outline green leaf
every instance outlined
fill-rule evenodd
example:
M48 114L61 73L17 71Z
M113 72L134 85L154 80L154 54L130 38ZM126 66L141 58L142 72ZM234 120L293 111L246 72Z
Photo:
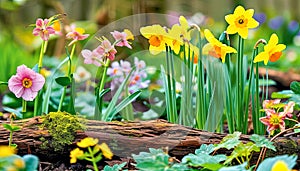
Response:
M100 99L101 98L107 93L112 90L109 88L105 89L103 89L99 94Z
M294 81L290 84L290 89L296 94L300 94L300 82Z
M240 144L241 141L239 140L241 133L239 132L234 132L233 134L229 134L223 138L221 142L219 143L221 144L215 144L215 150L222 148L225 148L229 150L233 148L239 144Z
M295 154L294 156L282 155L283 156L278 156L270 158L265 159L262 163L258 166L257 171L263 171L272 170L272 168L276 162L281 161L283 161L285 163L289 170L291 170L296 164L297 157Z
M112 166L107 165L104 167L104 171L119 171L124 169L122 169L127 163L128 162L124 162L120 164L116 164Z
M34 71L37 73L38 73L38 64L35 64L33 68L31 69Z
M69 77L65 76L63 77L59 77L54 80L60 85L63 86L67 86L71 84L71 79Z
M250 136L250 140L251 140L259 147L265 147L269 149L273 149L271 150L276 151L276 149L274 145L273 146L273 142L269 141L268 139L263 136L255 134L254 134Z
M247 144L243 144L242 141L240 144L236 146L230 156L228 156L225 162L224 163L224 164L228 164L229 163L234 159L236 159L240 157L244 157L248 158L252 153L253 152L259 152L260 150L261 149L252 142L248 142Z
M3 127L8 130L11 131L13 131L13 129L10 124L3 124Z
M222 168L218 171L249 171L246 169L247 163L248 162L244 162L243 164L235 166L225 167Z
M7 107L3 107L4 110L8 112L16 114L17 117L22 119L23 118L23 114L17 110Z
M199 149L197 149L195 150L195 154L198 155L202 153L203 154L208 154L212 153L215 149L215 146L212 144L206 145L208 144L202 144Z
M112 120L113 117L124 108L137 98L141 93L141 91L139 90L135 92L121 101L112 111L110 114L109 120Z
M68 57L66 57L54 70L52 74L49 78L50 79L50 83L46 86L48 86L46 91L44 95L42 106L42 113L48 113L50 98L52 90L52 86L54 78L56 75L56 74L61 67L68 61Z
M293 93L294 95L293 91L289 90L283 90L285 91L278 92L274 92L271 94L271 98L277 99L275 98L282 99L288 98L292 97Z
M72 114L76 114L74 103L75 103L75 92L76 94L75 87L75 81L72 75L71 76L71 86L70 90L71 88L70 97L70 101L68 105L68 109L67 111Z
M216 155L212 156L208 154L203 153L201 154L196 155L194 154L189 154L183 157L182 162L188 164L189 166L198 167L211 166L208 164L218 164L223 161L226 160L226 155L220 154L221 155Z
M6 82L0 81L0 85L8 85L8 82Z
M25 170L26 171L37 171L39 162L39 160L37 156L29 154L25 155L22 157L25 162L26 167Z
M134 67L131 71L126 77L114 95L107 108L106 111L102 117L102 120L105 121L112 121L109 119L112 119L111 115L117 103L117 102L119 99L124 88L127 83L128 80L134 71L135 69Z

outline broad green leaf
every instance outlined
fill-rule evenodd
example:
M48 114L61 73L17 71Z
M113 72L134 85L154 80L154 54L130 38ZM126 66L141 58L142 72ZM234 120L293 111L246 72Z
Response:
M262 163L258 166L257 171L265 171L272 170L272 168L276 162L281 161L283 161L285 163L289 170L291 170L296 164L297 156L295 155L291 156L285 155L281 155L283 156L278 156L270 158L268 158L261 162Z
M232 134L228 134L228 135L224 137L220 143L221 144L215 144L215 150L222 148L224 148L228 149L228 150L233 148L239 144L240 144L241 141L239 140L241 133L239 132L235 132Z
M182 162L183 163L188 164L190 166L196 167L200 167L200 166L204 167L204 165L211 164L219 164L221 162L226 160L226 156L222 154L218 155L211 156L211 155L203 153L202 153L198 155L193 154L189 154L183 157Z
M292 97L292 96L294 93L290 90L283 90L285 91L278 92L274 92L271 94L271 98L277 99L275 98L283 99Z
M276 151L276 149L274 145L273 146L273 142L269 141L268 139L263 136L255 134L254 134L250 136L250 140L251 140L259 147L265 147L269 149L273 149L271 150Z
M294 81L290 84L290 89L296 94L300 94L300 82Z
M121 101L112 111L109 115L109 120L112 120L113 117L124 108L136 99L141 93L141 91L139 90L135 92Z
M120 164L116 164L112 166L107 165L104 167L104 171L117 171L124 170L122 168L128 163L124 162Z
M71 76L71 86L70 90L71 88L70 97L70 101L68 105L68 111L66 111L72 114L76 114L75 108L74 103L75 105L75 92L76 94L75 87L75 81L72 75Z
M244 162L243 164L235 166L225 167L222 168L218 171L251 171L246 169L247 163L248 162Z
M224 163L225 164L227 164L231 162L231 161L240 157L246 157L251 155L253 151L254 152L259 152L260 150L260 148L256 146L253 142L248 142L247 144L243 144L242 142L236 146L232 152L230 156L229 155Z
M199 149L197 149L195 150L195 154L198 155L202 153L202 154L205 153L203 154L208 154L212 153L215 149L215 146L212 144L206 145L208 144L202 144Z
M65 76L63 77L59 77L54 80L60 85L64 87L65 86L67 86L71 84L71 79L69 77Z

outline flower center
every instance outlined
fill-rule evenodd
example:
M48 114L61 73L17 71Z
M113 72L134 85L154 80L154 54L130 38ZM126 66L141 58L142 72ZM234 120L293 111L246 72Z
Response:
M236 26L240 28L248 27L247 26L248 20L246 19L245 18L243 15L239 17L238 17L235 22Z
M31 79L25 78L24 78L22 82L22 86L26 88L30 88L32 86L32 82Z
M161 43L161 41L159 37L158 36L154 36L152 35L149 40L150 45L157 47L159 47Z
M217 46L214 46L215 51L216 55L216 57L220 58L221 56L221 47Z
M276 52L271 55L270 56L269 60L272 62L274 62L278 60L282 54L282 52Z
M279 125L280 123L280 118L276 115L272 115L270 119L270 124L275 125Z

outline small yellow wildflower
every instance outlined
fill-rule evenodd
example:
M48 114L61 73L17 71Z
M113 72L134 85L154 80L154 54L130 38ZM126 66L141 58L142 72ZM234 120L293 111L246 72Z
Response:
M87 137L83 139L79 142L77 142L77 145L82 148L86 148L91 146L95 146L98 142L98 139L96 139L89 137Z
M278 60L282 54L282 52L286 47L286 45L282 44L278 44L278 37L274 32L271 36L269 41L267 45L264 46L264 51L260 53L255 57L253 62L255 63L257 62L264 61L264 64L267 65L268 61L274 62Z
M225 62L225 58L227 53L237 53L237 51L233 48L222 43L214 37L214 35L207 29L205 29L204 32L205 37L209 43L205 45L204 46L202 50L203 50L203 54L207 54L214 57L219 58L221 58L223 63Z
M75 149L70 152L70 156L71 160L70 158L70 163L76 163L77 162L77 158L84 155L84 152L78 148Z
M134 40L134 36L130 30L128 29L124 29L123 32L125 32L127 35L126 40Z
M0 157L7 157L12 155L16 153L14 152L16 152L14 148L7 146L1 145L0 148L1 154L0 152Z
M110 149L107 145L106 143L102 143L102 144L98 146L101 150L104 157L108 159L112 159L113 155L113 154Z
M284 161L280 160L276 162L273 166L271 170L272 171L291 171L288 167L286 163Z
M233 34L237 33L244 39L246 39L248 36L248 29L251 28L255 28L260 24L253 18L254 10L252 9L245 10L244 7L240 6L239 6L235 9L233 14L226 15L225 18L226 21L229 25L226 30L228 34Z

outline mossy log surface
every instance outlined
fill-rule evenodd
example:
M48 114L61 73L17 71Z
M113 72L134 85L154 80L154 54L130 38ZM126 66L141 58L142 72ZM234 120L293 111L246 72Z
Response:
M23 125L22 131L18 131L13 134L13 143L18 144L18 152L20 155L29 153L37 155L42 161L53 160L57 159L62 160L69 161L69 154L70 150L76 147L76 142L83 138L88 136L91 137L98 138L100 143L106 142L112 150L115 155L113 159L116 160L128 161L132 158L131 154L137 154L140 152L144 151L148 152L148 148L163 148L168 151L170 155L180 159L185 155L189 153L193 153L202 144L219 143L226 134L221 134L208 132L194 129L175 124L171 124L164 120L156 120L136 122L107 122L88 120L87 123L87 129L76 133L76 138L73 143L65 148L64 151L55 152L54 150L41 148L42 141L40 139L41 137L48 138L50 137L46 130L39 129L39 125L41 124L41 119L38 117L26 120L16 121L15 124ZM277 152L271 152L268 150L269 155L290 154L298 154L298 163L300 163L300 140L298 137L280 137L275 140L275 144L277 147ZM0 144L8 144L9 132L1 126L0 129ZM242 135L240 139L244 142L249 141L249 135ZM219 153L230 153L230 151L220 150ZM254 155L254 159L258 157L258 153Z

